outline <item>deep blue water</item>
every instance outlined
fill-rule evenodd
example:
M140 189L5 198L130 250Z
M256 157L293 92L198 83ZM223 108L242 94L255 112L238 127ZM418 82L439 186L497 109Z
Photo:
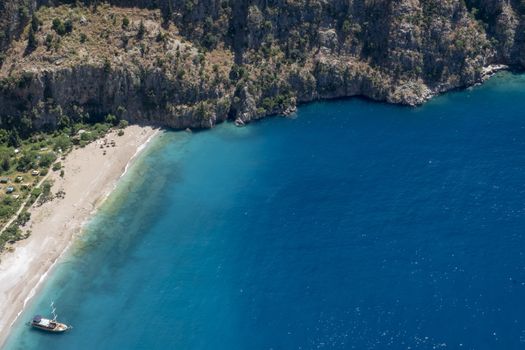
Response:
M82 240L76 244L28 308L11 337L7 349L229 349L525 349L525 76L502 74L482 87L439 97L419 109L403 108L354 99L313 104L300 108L296 119L272 118L240 129L225 124L208 133L167 133L158 139L132 168L112 196L89 225ZM45 314L54 299L61 320L74 325L73 331L62 336L52 336L28 329L23 323L36 312Z

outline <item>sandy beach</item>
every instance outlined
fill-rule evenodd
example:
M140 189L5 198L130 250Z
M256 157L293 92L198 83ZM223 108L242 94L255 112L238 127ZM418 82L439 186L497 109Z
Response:
M119 179L125 171L127 166L152 138L159 132L149 127L130 126L126 128L123 136L117 136L114 131L105 138L116 141L116 147L103 148L106 152L105 156L99 142L94 142L83 148L76 149L70 153L62 163L65 174L64 178L59 177L59 172L55 172L49 176L54 182L52 192L65 191L65 198L57 198L39 207L34 206L31 210L31 220L27 225L31 231L31 235L28 239L15 243L13 251L4 253L0 257L0 349L4 343L14 322L23 310L26 304L35 293L56 262L74 239L81 233L83 225L115 187Z

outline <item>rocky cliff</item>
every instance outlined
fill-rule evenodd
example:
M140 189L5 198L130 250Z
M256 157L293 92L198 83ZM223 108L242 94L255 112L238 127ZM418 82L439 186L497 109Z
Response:
M412 105L421 104L434 94L481 82L491 65L507 65L521 69L525 64L525 2L508 0L213 0L114 0L104 4L98 1L4 0L0 5L0 116L2 125L27 130L59 127L78 120L95 121L110 113L129 120L178 128L206 128L228 118L245 122L268 115L290 111L299 103L320 99L353 96L364 96L375 100Z

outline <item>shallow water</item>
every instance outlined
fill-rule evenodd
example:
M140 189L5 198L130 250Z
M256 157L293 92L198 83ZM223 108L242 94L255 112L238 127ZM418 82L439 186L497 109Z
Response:
M484 86L439 97L419 109L403 108L355 99L312 104L300 108L296 119L273 118L241 128L223 125L208 133L167 133L158 139L132 168L45 285L20 319L6 349L359 349L525 349L525 131L525 76L501 74ZM23 323L35 313L47 313L53 299L62 321L75 325L73 331L60 337L29 330Z

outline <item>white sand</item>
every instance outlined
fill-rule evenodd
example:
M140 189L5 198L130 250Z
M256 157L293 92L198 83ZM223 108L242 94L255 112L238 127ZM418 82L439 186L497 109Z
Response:
M83 225L115 187L118 180L127 169L128 164L142 148L158 132L148 127L130 126L120 138L115 132L107 136L107 140L115 140L116 147L104 148L108 154L104 155L97 141L83 148L77 149L69 154L63 164L65 177L61 179L57 171L49 177L54 181L53 194L60 190L65 191L65 198L52 201L31 209L31 220L28 224L32 232L29 238L14 245L14 251L2 254L0 265L0 348L5 341L14 322L23 310L26 304L35 293L57 260L69 246L73 239L80 234Z

